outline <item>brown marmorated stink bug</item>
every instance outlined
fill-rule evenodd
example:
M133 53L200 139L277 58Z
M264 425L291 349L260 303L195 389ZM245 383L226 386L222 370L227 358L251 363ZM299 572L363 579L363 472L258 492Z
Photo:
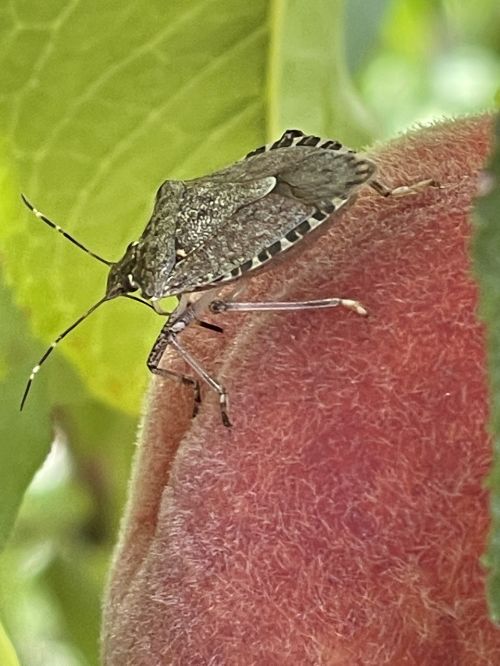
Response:
M175 373L159 366L168 345L177 351L194 373L218 394L223 424L230 427L227 394L223 386L203 368L179 341L179 334L194 322L215 330L223 330L199 320L199 305L189 301L188 295L198 291L219 288L255 270L298 243L354 197L361 186L367 184L383 196L400 196L417 192L426 187L438 185L434 180L424 180L412 185L390 188L374 178L376 167L373 162L333 140L323 140L296 130L287 130L276 142L253 151L234 164L209 175L187 181L166 180L158 190L152 216L139 239L129 244L122 258L117 263L106 260L91 251L40 212L23 195L23 201L35 215L93 257L110 267L105 295L55 339L32 370L21 403L22 410L35 376L58 343L103 303L120 295L142 302L163 315L159 302L164 297L176 295L180 297L178 306L168 317L148 357L147 365L151 372L163 376L172 376L195 387L195 412L200 402L199 379ZM356 300L337 298L299 302L243 303L212 298L205 305L210 312L299 310L343 306L363 315L367 312ZM139 290L140 297L131 295Z

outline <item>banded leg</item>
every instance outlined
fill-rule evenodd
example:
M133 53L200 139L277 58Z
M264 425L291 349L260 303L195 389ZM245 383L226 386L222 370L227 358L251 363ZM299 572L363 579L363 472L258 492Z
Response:
M353 311L362 316L367 316L368 312L358 301L349 299L337 298L303 301L273 302L235 302L219 300L212 301L209 306L210 311L215 314L231 311L247 312L278 311L286 311L333 308L341 306Z
M442 188L442 187L435 179L427 179L409 185L405 185L392 188L377 180L373 179L368 183L379 195L386 197L400 197L418 193L430 187Z
M147 366L152 373L162 376L175 377L184 383L194 386L195 390L195 404L194 415L197 413L201 400L199 381L191 377L162 368L160 366L161 359L165 350L169 345L173 347L181 357L206 384L218 394L221 414L223 424L227 427L231 427L231 422L228 415L228 397L224 387L205 370L198 362L181 344L178 340L176 333L171 329L176 325L181 328L183 321L173 321L165 324L153 346L147 361Z
M194 398L193 417L197 415L201 402L201 394L199 381L186 375L160 367L159 363L165 350L169 343L168 339L164 341L160 336L156 341L151 351L147 361L147 367L152 373L162 377L169 377L177 380L184 384L193 387L194 393Z

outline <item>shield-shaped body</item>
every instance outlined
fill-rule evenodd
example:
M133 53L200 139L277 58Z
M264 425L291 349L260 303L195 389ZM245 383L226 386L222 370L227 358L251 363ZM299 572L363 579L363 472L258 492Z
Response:
M187 181L167 181L159 188L152 216L139 240L129 246L123 258L112 267L108 284L110 296L139 289L143 298L154 301L170 295L195 291L233 280L261 266L294 245L355 196L357 189L371 178L375 171L375 164L334 141L306 135L297 130L288 130L277 142L249 153L243 160L207 176Z

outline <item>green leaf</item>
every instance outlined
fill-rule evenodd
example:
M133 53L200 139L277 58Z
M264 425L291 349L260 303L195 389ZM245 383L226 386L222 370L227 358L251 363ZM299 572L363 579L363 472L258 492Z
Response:
M190 178L232 161L265 140L266 129L274 137L289 124L359 145L374 131L371 120L358 100L345 65L342 0L316 0L313 12L305 3L223 0L202 0L140 3L48 0L42 4L15 0L0 9L0 145L3 156L0 177L0 247L4 255L6 276L14 290L16 302L29 312L31 329L48 344L104 293L106 275L103 266L53 233L23 207L18 196L21 189L37 207L98 254L113 261L119 259L128 243L137 238L147 221L157 187L166 178ZM136 415L148 376L144 362L163 321L150 311L124 299L104 305L63 342L57 352L69 357L95 396Z
M484 559L489 569L487 593L491 617L494 622L500 623L500 325L500 225L498 224L500 211L500 114L496 120L496 145L492 154L488 168L482 179L482 187L487 193L477 199L475 210L476 230L474 242L474 262L480 290L480 313L486 324L488 344L488 360L491 408L490 429L492 434L494 463L488 480L491 496L490 500L492 523L488 549Z
M46 578L56 599L63 618L66 632L71 642L85 658L86 662L90 665L99 664L99 635L101 608L101 596L107 558L102 558L102 553L91 548L87 549L81 548L77 551L68 553L66 557L57 557L51 564L46 574Z
M126 496L127 487L137 427L136 419L112 409L96 401L88 400L84 402L66 407L60 414L60 422L70 442L77 476L86 488L93 501L93 511L85 530L90 532L93 540L102 543L112 544L116 537Z
M351 73L356 73L372 54L380 39L381 32L385 26L385 19L392 4L391 0L372 0L368 3L364 0L350 0L345 5L346 62Z
M27 333L27 323L25 318L12 304L10 294L0 277L0 338L2 345L0 352L0 504L0 549L3 547L11 529L25 490L36 470L43 460L49 448L51 439L51 428L44 404L47 398L47 377L42 379L30 405L30 409L20 414L19 404L29 371L25 360L38 353L38 347Z
M60 357L55 358L40 376L22 413L19 408L22 395L33 364L43 351L43 346L30 335L27 317L13 304L11 290L6 286L0 271L0 388L0 550L4 547L13 525L27 487L49 451L53 436L52 417L48 405L57 404L57 422L69 432L71 420L84 411L88 415L93 414L92 427L71 427L72 446L90 446L103 449L100 458L110 463L112 479L119 476L122 487L130 456L134 425L130 418L120 412L98 405L89 400L84 388L67 363Z
M0 273L0 397L0 549L3 548L11 530L25 491L48 452L53 438L52 423L47 405L53 403L57 405L57 421L68 436L74 454L84 459L83 464L106 469L106 489L100 488L110 502L103 508L99 507L99 521L105 525L106 538L110 539L117 526L120 507L123 502L135 429L135 421L124 414L89 399L84 388L64 360L58 357L41 374L23 411L19 411L20 401L32 366L44 349L29 333L27 319L12 302L10 289L5 286Z
M25 495L14 533L2 555L0 570L0 612L4 612L9 627L18 640L19 648L26 655L27 645L46 644L56 638L85 656L85 665L98 664L100 604L106 569L109 563L110 549L115 540L127 485L136 424L134 419L101 404L87 399L77 404L69 404L57 409L57 424L65 435L50 463L36 479ZM34 627L30 620L31 615L40 616L40 604L47 604L53 611L50 619L44 616Z
M263 0L245 3L234 0L204 0L138 3L50 0L41 4L15 0L0 9L0 89L0 134L3 138L3 173L10 176L0 182L0 242L7 275L17 301L29 313L33 330L48 343L103 294L106 277L103 267L45 227L20 204L19 195L21 188L37 206L96 252L114 261L120 257L127 243L137 238L147 221L157 186L167 178L193 177L235 159L264 140L264 92L266 77L268 3ZM150 311L124 299L104 306L67 339L57 352L69 356L94 394L132 413L137 413L147 377L144 361L163 321Z
M316 0L313 7L307 2L286 3L282 0L272 3L271 38L269 69L269 136L275 136L288 127L296 127L309 132L340 139L347 144L356 147L371 139L376 130L372 119L358 97L347 69L344 38L344 0Z
M0 623L0 663L4 666L20 666L16 653L5 631L1 622Z

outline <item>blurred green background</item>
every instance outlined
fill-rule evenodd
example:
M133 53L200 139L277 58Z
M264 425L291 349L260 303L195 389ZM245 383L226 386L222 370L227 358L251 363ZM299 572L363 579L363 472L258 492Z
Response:
M97 664L101 593L122 510L143 396L148 380L145 359L162 321L152 312L124 299L106 304L60 346L38 376L22 416L17 406L32 366L52 339L102 295L107 277L102 265L78 250L33 217L20 203L21 190L42 210L101 256L118 260L126 244L137 237L147 221L157 186L167 178L191 178L234 160L293 126L359 147L393 135L416 123L494 108L500 77L500 7L497 0L367 0L287 0L180 0L125 3L115 0L13 0L0 3L0 546L10 537L0 561L0 616L22 664L29 666L91 666ZM0 626L0 664L17 663Z

